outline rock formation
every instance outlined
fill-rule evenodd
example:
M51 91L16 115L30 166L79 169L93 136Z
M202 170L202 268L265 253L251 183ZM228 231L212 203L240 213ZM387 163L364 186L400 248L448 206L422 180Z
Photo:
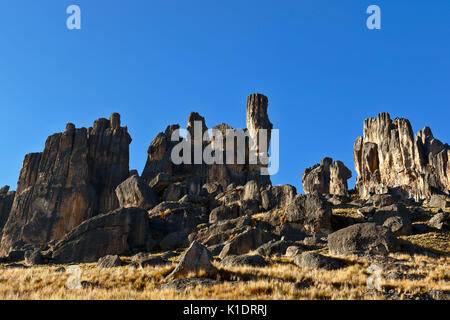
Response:
M67 124L65 132L52 135L47 139L43 153L32 153L25 156L18 182L16 194L9 218L4 227L0 250L0 255L7 255L11 250L24 248L25 243L34 246L62 238L68 232L85 220L101 213L106 213L119 207L119 203L115 193L115 188L129 176L129 146L131 139L127 131L127 127L121 127L119 114L114 113L109 120L102 118L95 121L93 127L76 129L73 124Z
M1 233L4 226L9 216L14 199L15 195L15 191L9 191L10 186L5 186L1 188L0 189L0 239L1 237Z
M212 128L212 136L206 135L204 140L202 136L208 129L204 117L194 112L189 115L187 129L190 135L189 141L181 139L176 130L180 128L179 125L169 125L165 131L158 134L151 144L148 150L148 159L142 174L142 178L152 185L152 181L159 175L164 174L172 176L173 183L182 183L171 189L171 194L176 191L177 199L187 194L198 195L204 184L217 182L224 188L231 184L242 185L251 180L257 180L260 185L270 185L270 177L260 175L260 169L264 163L249 164L249 147L248 138L244 141L244 152L239 153L237 149L240 132L249 136L259 132L258 129L267 129L269 134L267 140L270 144L270 131L272 127L267 114L268 98L260 94L251 94L247 100L247 130L236 130L224 123ZM171 158L172 151L176 145L183 141L191 145L191 156L188 163L175 164ZM215 156L221 153L222 163L205 164L202 156L209 143ZM226 147L228 140L236 143L232 151L233 163L227 163ZM260 154L266 154L267 150L256 150ZM218 130L221 134L221 140L215 134ZM238 159L241 155L243 160L240 164ZM169 200L178 200L170 196ZM196 155L196 147L199 151ZM194 130L197 126L198 131ZM166 185L163 189L170 186Z
M426 127L418 132L414 138L411 124L407 119L399 118L391 120L389 113L381 113L375 118L369 118L364 121L364 127L363 136L357 138L354 144L354 154L355 168L358 174L355 188L359 193L361 197L366 198L372 194L395 193L407 198L412 198L416 200L421 200L429 198L434 194L450 194L450 147L434 138L430 128Z
M347 180L352 177L352 173L342 162L337 160L333 162L333 159L327 157L322 160L320 164L317 164L305 170L302 176L303 189L306 194L321 194L344 195L348 195L348 189Z

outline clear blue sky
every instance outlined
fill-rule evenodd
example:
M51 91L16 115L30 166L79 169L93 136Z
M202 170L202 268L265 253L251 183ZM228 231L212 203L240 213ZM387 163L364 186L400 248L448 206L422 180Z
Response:
M394 0L291 0L190 0L1 0L0 5L0 169L0 185L8 184L15 187L25 153L42 151L48 134L64 131L66 122L74 122L77 127L90 126L95 119L119 112L132 137L130 167L142 171L147 157L146 151L153 138L169 124L178 123L184 127L189 113L194 110L205 116L209 128L224 121L234 127L245 128L245 105L247 94L258 92L269 96L269 114L275 128L279 128L281 141L280 172L272 178L274 184L293 184L301 191L301 173L326 155L341 160L354 171L352 152L354 139L362 133L363 120L386 110L393 117L410 118L415 132L428 124L443 143L450 142L449 126L450 114L450 0ZM382 30L372 32L366 28L366 8L372 4L380 5L382 12ZM72 4L80 5L82 12L82 31L71 31L66 28L66 8Z

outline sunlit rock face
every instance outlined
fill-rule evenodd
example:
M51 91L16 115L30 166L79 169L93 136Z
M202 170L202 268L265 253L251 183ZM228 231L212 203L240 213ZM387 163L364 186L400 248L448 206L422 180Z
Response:
M449 193L450 187L450 165L449 161L450 153L449 146L434 138L430 128L426 127L420 131L414 136L410 122L406 119L400 118L391 121L389 113L381 113L375 118L369 118L364 121L364 127L363 136L357 138L354 144L354 154L355 168L358 175L356 182L356 189L362 197L367 197L372 194L395 193L405 197L420 200L430 198L432 194Z
M16 194L8 220L4 226L0 249L0 255L7 255L9 251L29 246L34 246L62 238L65 234L85 220L98 214L111 211L119 207L119 203L115 193L115 188L129 176L129 146L131 138L126 127L120 127L120 115L114 112L109 119L102 118L95 121L93 127L76 129L73 124L67 124L65 132L54 134L47 138L44 151L39 153L32 153L25 156L18 182Z

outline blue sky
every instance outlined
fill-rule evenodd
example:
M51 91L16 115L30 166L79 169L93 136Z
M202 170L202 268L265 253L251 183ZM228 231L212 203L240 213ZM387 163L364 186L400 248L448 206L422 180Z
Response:
M358 0L229 0L225 1L197 0L108 0L1 0L0 5L0 185L9 184L14 190L25 153L42 151L47 135L63 131L67 122L73 122L78 127L90 127L95 119L119 112L132 137L130 167L142 171L147 157L146 151L153 138L169 124L176 123L185 126L188 114L195 110L205 117L209 128L224 121L233 127L244 128L246 96L257 91L269 96L269 116L275 127L280 130L280 172L271 178L274 184L293 184L301 191L301 176L304 170L326 156L341 160L354 171L352 153L354 139L362 133L363 120L386 110L393 117L409 118L415 132L427 125L431 127L436 138L449 143L450 95L450 0L421 1L417 0L372 1ZM73 4L80 5L82 12L82 30L73 31L66 29L66 8ZM382 29L371 31L366 28L366 8L373 3L379 5L382 13Z

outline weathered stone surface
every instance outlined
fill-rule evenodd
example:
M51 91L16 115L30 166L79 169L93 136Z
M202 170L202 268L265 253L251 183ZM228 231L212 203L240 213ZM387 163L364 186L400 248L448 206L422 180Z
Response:
M165 173L158 173L149 183L150 187L154 189L156 192L161 193L170 185L175 181L175 179L172 175Z
M177 201L184 197L186 195L188 195L188 191L186 185L182 183L174 183L172 184L171 184L166 188L162 197L163 202L164 201Z
M120 184L115 190L119 203L120 207L128 208L129 207L137 207L149 210L158 204L158 197L151 187L142 179L138 175L133 175Z
M434 194L444 193L448 195L450 191L449 160L450 148L434 138L430 128L426 127L418 132L414 138L412 127L407 119L399 118L391 120L389 113L381 113L375 118L369 118L364 121L364 132L362 137L358 137L354 145L354 154L355 168L358 174L356 188L362 197L367 197L372 194L387 193L395 193L407 198L413 198L419 200L430 198Z
M102 268L110 268L122 266L122 263L120 257L117 255L108 255L99 259L97 263L97 267Z
M447 213L441 212L436 214L429 220L427 225L432 228L440 230L449 229L450 229L450 215Z
M14 191L9 192L9 186L5 186L0 189L0 239L1 237L1 232L3 228L9 217L10 212L12 207L15 195Z
M333 162L333 159L329 158L324 158L319 165L318 163L312 167L306 169L303 174L302 177L303 188L306 194L323 194L344 195L348 195L348 189L347 180L352 177L352 173L342 162L337 160Z
M212 210L209 217L209 222L211 223L215 223L222 220L227 220L237 218L239 215L240 210L238 205L237 204L233 204L230 206L222 205Z
M240 234L231 240L226 243L219 256L222 259L229 255L242 255L247 253L252 250L257 249L259 246L268 241L272 238L270 234L266 232L259 229L251 229Z
M302 247L298 246L290 246L286 249L285 256L287 257L291 257L291 258L301 254L304 250Z
M332 231L331 224L331 209L327 201L319 196L310 194L304 195L298 194L295 197L287 207L285 211L286 220L289 222L298 223L302 225L305 231L312 233L328 233Z
M298 267L308 269L323 269L332 270L341 268L345 266L340 260L322 255L316 252L305 252L298 255L294 257L294 262Z
M255 267L264 267L268 265L268 264L265 260L261 255L242 255L240 256L228 256L221 260L221 265L225 267L250 266Z
M67 124L65 132L48 136L43 153L26 154L20 174L15 198L8 220L4 226L0 249L0 255L7 255L9 251L13 250L19 240L25 243L42 244L53 240L60 239L67 233L82 222L100 213L106 213L119 207L119 203L115 193L115 188L129 176L129 146L131 139L127 131L127 127L118 126L121 117L117 114L113 114L109 120L102 118L95 121L93 127L77 129L73 124Z
M52 258L53 262L62 264L76 262L95 262L100 258L107 255L121 255L131 253L133 249L142 250L147 250L150 238L150 233L148 213L144 209L136 208L121 208L110 213L97 216L85 221L71 231L58 242L53 249Z
M150 219L150 227L152 231L152 236L155 240L160 241L170 233L179 232L183 232L190 233L195 230L197 226L208 222L208 218L207 209L203 207L189 203L167 202L162 202L151 210L149 213Z
M229 239L246 231L251 228L251 217L239 217L239 218L227 220L223 220L205 227L193 233L189 237L190 241L196 240L208 246L212 246L222 244L229 240Z
M274 239L262 245L256 249L256 251L259 255L269 257L276 256L280 256L284 254L290 243L284 240L278 240Z
M267 211L275 209L285 209L287 206L294 198L297 193L295 187L290 185L283 185L281 186L269 186L264 190L261 193L262 208Z
M396 203L397 202L395 198L392 195L388 194L375 194L370 196L367 200L365 204L366 206L383 207L389 206Z
M441 195L432 195L427 205L428 207L435 208L441 208L439 209L449 208L450 206L450 198L449 196Z
M331 254L340 255L348 255L355 254L359 255L364 254L384 254L397 251L399 248L399 244L397 239L391 231L384 227L373 223L362 223L360 224L356 224L337 231L328 236L328 246Z
M194 241L183 255L181 258L179 263L172 273L167 276L167 280L171 279L185 276L190 273L198 273L201 271L208 273L216 269L212 264L213 257L209 250L197 241Z

